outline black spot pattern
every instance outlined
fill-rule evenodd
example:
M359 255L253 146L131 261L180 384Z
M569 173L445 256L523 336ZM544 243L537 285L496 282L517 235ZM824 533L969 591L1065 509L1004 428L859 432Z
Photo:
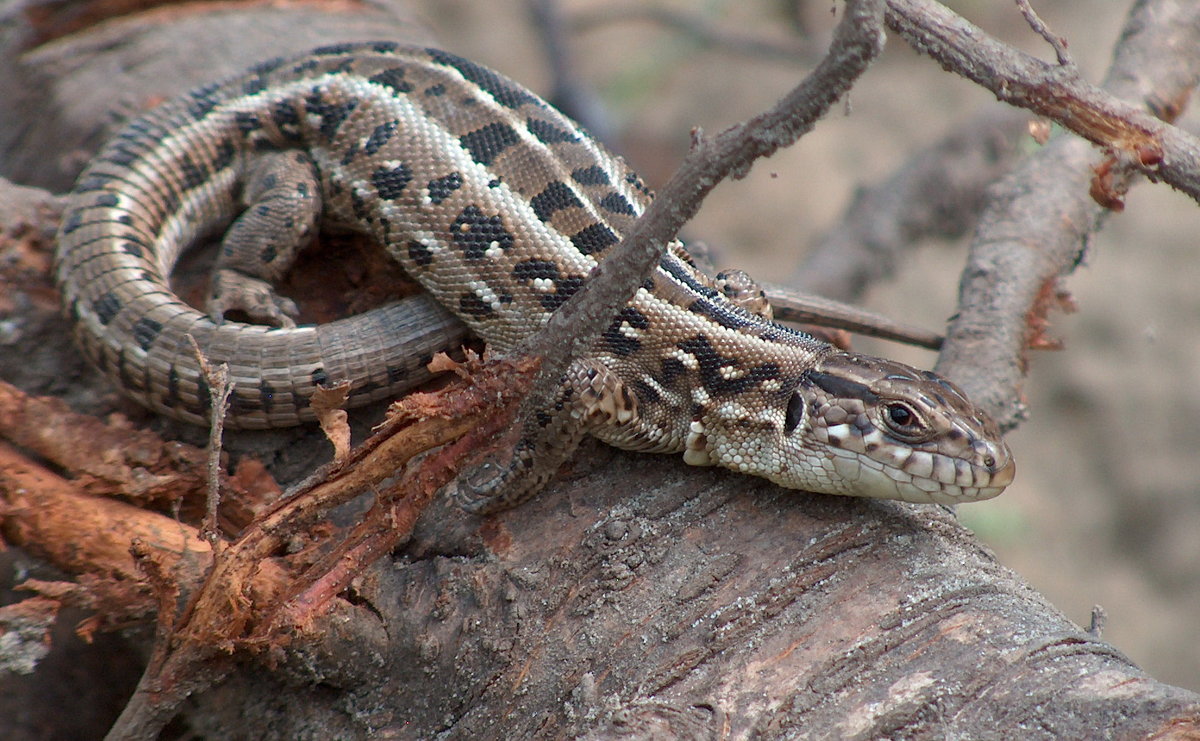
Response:
M511 272L516 281L526 283L539 279L557 280L560 274L557 266L552 262L542 260L530 259L518 263Z
M434 62L456 69L466 79L471 81L490 94L497 103L508 108L515 108L528 103L540 104L540 100L527 91L506 80L496 73L477 64L452 54L436 49L428 49L427 51Z
M107 148L99 159L104 162L115 164L122 167L128 166L134 162L140 154L128 148L124 143L118 142L114 142Z
M411 168L401 163L391 167L378 167L372 175L372 181L381 198L388 200L394 200L400 197L408 183L413 179Z
M414 240L408 242L406 246L409 259L419 266L423 267L432 263L434 258L432 253L428 246L419 241Z
M350 195L351 206L356 219L364 224L368 224L372 222L370 207L364 195L357 190L350 191Z
M255 113L239 111L234 114L234 120L239 132L245 137L262 128L262 122Z
M323 368L319 367L311 371L310 378L314 386L323 387L330 381L326 372Z
M396 119L378 125L363 145L362 152L367 155L373 155L389 141L397 129L399 123Z
M556 310L576 293L582 286L586 279L584 276L566 276L554 280L555 289L554 293L538 293L538 299L544 309L551 312Z
M358 45L349 42L341 43L323 45L313 50L312 56L338 56L352 52L357 50Z
M460 137L460 144L469 151L473 160L482 165L490 165L499 154L519 141L519 137L515 130L503 122L494 122Z
M412 84L405 80L405 69L402 67L395 67L379 72L367 79L371 82L390 88L395 94L405 94L412 91Z
M191 190L205 184L209 181L210 174L206 166L201 162L195 161L190 155L185 153L179 158L179 168L182 175L182 186L184 190Z
M300 115L291 102L286 100L277 102L272 111L272 118L282 133L293 141L299 141L299 131ZM319 97L315 99L319 101Z
M367 380L358 386L352 387L349 393L350 397L369 395L373 393L379 388L379 384L372 380Z
M179 384L179 375L176 367L173 363L168 369L167 376L167 381L166 400L172 405L177 405L182 402Z
M157 321L146 317L142 317L135 321L133 327L133 337L135 341L143 351L148 351L154 343L161 332L162 328L162 324Z
M462 186L463 182L462 175L457 171L443 177L432 180L428 183L427 188L429 193L430 201L434 204L439 204Z
M625 177L625 181L637 190L647 196L651 195L651 191L637 174L630 172Z
M631 385L635 394L641 403L655 403L661 400L661 395L655 388L651 386L643 379L638 378L633 381Z
M570 175L578 184L592 186L607 185L611 184L608 174L603 168L594 165L575 169Z
M396 366L390 365L386 367L386 371L389 385L393 385L400 382L408 377L409 373L407 369L401 366Z
M355 99L339 102L326 102L318 91L314 91L306 97L305 106L307 114L320 118L319 131L326 140L332 140L341 126L355 109L359 103ZM295 115L294 107L291 112ZM298 116L295 123L299 123ZM276 120L280 122L277 115Z
M272 244L267 244L260 250L260 260L265 263L271 263L278 257L277 248Z
M815 385L836 398L848 398L859 399L868 404L878 403L879 397L864 384L824 372L810 370L803 375L804 381Z
M582 207L582 203L569 186L559 181L553 181L547 185L545 189L530 200L530 204L539 220L546 223L556 211L567 208Z
M615 192L611 192L602 198L599 205L606 210L616 214L629 215L635 215L635 211L629 201L620 194Z
M64 234L68 234L79 228L82 224L82 215L80 211L71 211L64 221L61 228Z
M694 338L678 343L681 350L694 356L697 362L701 382L706 391L715 396L737 394L743 393L767 380L780 378L780 369L778 364L771 362L759 364L729 379L720 373L722 368L737 368L740 364L737 358L724 356L719 353L705 336L698 335Z
M242 89L244 96L253 96L259 94L268 87L268 80L262 75L254 75L245 81Z
M608 349L615 354L621 356L629 356L641 350L641 341L635 337L628 336L621 331L621 325L626 324L636 330L646 330L649 326L649 321L646 316L636 309L628 306L621 310L612 324L602 333L601 337Z
M75 193L84 193L103 189L116 178L114 176L106 173L91 173L78 182L72 191Z
M292 73L296 76L301 76L308 72L317 68L321 63L315 59L307 59L298 63L292 67Z
M439 97L445 94L446 89L444 84L439 83L430 86L423 92L430 97Z
M465 293L460 296L459 305L461 312L467 315L482 318L491 317L494 313L490 305L486 303L478 296L474 293Z
M212 161L214 171L224 170L231 165L237 153L237 148L235 144L227 139L222 139L215 144L215 154Z
M451 238L454 244L462 250L467 259L476 260L482 259L494 241L502 251L511 248L515 241L513 235L504 229L501 217L497 215L488 216L476 206L471 205L464 208L451 227Z
M121 309L121 304L118 298L111 292L107 292L96 299L93 303L92 308L102 325L108 325Z
M187 107L190 115L197 119L205 118L220 102L220 97L217 93L221 87L219 83L211 83L194 90L189 94Z
M710 299L715 298L721 294L711 287L698 282L679 259L666 253L660 261L660 267L674 278L692 291Z
M603 224L597 223L584 228L571 237L571 241L580 252L587 255L598 253L617 243L619 239L613 231Z
M137 238L131 236L127 236L122 244L122 248L126 253L138 258L143 257L145 253L144 244L139 242Z
M677 380L685 376L687 372L686 367L681 360L673 357L668 357L661 360L661 369L657 379L662 386L669 387Z
M545 120L530 118L527 122L527 128L538 140L547 145L578 141L578 137L574 131L560 127Z

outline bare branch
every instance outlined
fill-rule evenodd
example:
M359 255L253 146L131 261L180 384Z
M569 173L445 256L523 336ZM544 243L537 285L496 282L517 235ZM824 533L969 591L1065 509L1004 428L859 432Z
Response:
M681 226L696 213L707 194L724 178L744 174L754 161L792 143L810 128L842 96L881 50L883 41L880 24L882 3L875 0L848 1L843 20L838 26L828 55L812 74L771 109L708 140L699 141L642 216L605 261L598 265L584 287L551 317L545 328L525 342L518 352L547 358L539 377L556 379L573 357L577 357L610 321L616 308L631 299L647 273L655 266Z
M1200 203L1200 140L1161 120L1141 106L1116 97L1139 98L1109 86L1110 93L1081 79L1073 68L1047 64L1001 42L933 0L888 0L886 24L916 50L937 60L945 69L963 76L992 91L1002 101L1046 117L1109 151L1153 180L1162 180ZM1182 50L1196 50L1195 4L1184 2L1156 3L1144 0L1136 5L1132 18L1141 18L1137 23L1154 24L1161 35L1153 39L1155 51L1177 51L1166 60L1173 64L1155 65L1164 76L1153 80L1159 90L1175 91L1161 99L1172 102L1196 84L1193 63ZM1129 77L1141 77L1141 71L1118 65L1113 71ZM1161 25L1160 17L1172 17L1174 26ZM1136 32L1135 26L1127 26L1126 33ZM1165 110L1178 110L1178 105L1168 105ZM1110 73L1110 85L1117 79Z
M211 415L209 434L207 477L206 516L200 533L219 558L222 541L218 518L218 510L220 502L220 462L224 424L229 407L229 399L233 388L227 363L211 365L190 333L187 337L209 391Z
M993 188L975 235L960 286L958 315L952 324L937 369L962 383L973 399L992 412L1005 426L1014 426L1023 414L1021 402L1027 349L1037 338L1045 313L1062 296L1057 281L1077 266L1090 234L1097 229L1105 213L1088 195L1096 160L1094 149L1078 139L1060 136ZM1040 109L1063 115L1055 120L1091 131L1135 131L1150 131L1144 122L1153 121L1157 139L1114 139L1113 149L1131 145L1138 149L1151 140L1162 143L1165 155L1157 174L1172 173L1173 183L1199 182L1200 162L1173 146L1192 137L1156 120L1136 107L1075 79L1062 82L1032 69L1041 62L1018 59L1015 51L996 51L996 43L940 7L916 0L889 0L889 21L906 29L901 34L952 70L980 80L1009 80L1008 90L1024 104L1045 100L1054 102ZM1131 11L1104 85L1111 92L1176 114L1200 74L1200 6L1172 0L1143 0ZM998 61L986 67L965 48L952 51L933 40L932 27L937 29L936 39L972 34L971 50L980 48ZM1127 186L1127 173L1149 169L1135 158L1124 168L1103 163L1110 177L1109 188L1121 191ZM1017 62L1028 76L1016 81ZM1164 107L1160 101L1177 101Z
M916 152L881 182L859 190L838 221L820 237L801 263L790 283L799 290L843 301L859 301L870 284L891 277L922 238L930 237L957 239L973 228L984 200L985 190L1011 168L1020 155L1016 143L1024 133L1030 116L1025 112L997 105L954 127L947 136Z

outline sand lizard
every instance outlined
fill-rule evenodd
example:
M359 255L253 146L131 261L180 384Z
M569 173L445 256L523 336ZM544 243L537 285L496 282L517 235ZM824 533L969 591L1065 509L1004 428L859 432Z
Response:
M478 64L439 50L370 43L324 47L297 58L269 60L230 80L203 87L130 122L97 156L78 179L60 231L56 276L83 351L130 395L162 413L206 424L207 396L187 342L189 333L212 360L230 363L235 387L229 425L247 428L287 426L312 417L306 401L319 385L349 380L355 404L391 396L425 379L428 355L462 336L454 316L500 353L538 329L577 289L648 203L652 193L627 166L571 121L524 87ZM774 324L766 306L730 298L675 244L633 299L567 375L557 404L542 415L570 448L585 432L627 450L682 453L690 465L719 465L795 488L837 494L952 503L995 497L1011 481L1016 465L994 422L941 377L892 361L841 351L804 333ZM294 327L294 305L270 287L315 233L321 220L367 233L437 300L367 313L318 327ZM169 288L168 277L182 250L235 220L222 244L207 314L186 305ZM222 320L234 308L270 327ZM518 501L526 492L500 494L480 509ZM524 477L532 491L553 473L553 468ZM527 449L527 467L539 456Z

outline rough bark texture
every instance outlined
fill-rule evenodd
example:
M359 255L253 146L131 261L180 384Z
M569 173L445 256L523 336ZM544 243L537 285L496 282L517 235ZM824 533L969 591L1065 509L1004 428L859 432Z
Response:
M945 509L788 493L766 483L663 458L621 453L594 444L535 501L495 518L473 518L442 502L426 513L411 544L374 564L314 635L302 635L272 664L251 656L223 684L195 696L177 724L200 736L262 738L450 737L718 738L755 736L1024 738L1181 737L1200 731L1200 696L1148 678L1113 648L1069 622L986 551ZM243 11L225 4L120 21L30 52L0 75L0 96L24 89L24 105L0 117L0 149L8 178L60 188L107 128L114 100L143 104L273 54L333 41L380 37L420 40L405 24L383 25L382 4L336 3L325 13L304 4L267 9L248 3ZM101 377L81 367L47 285L46 242L36 239L54 219L5 187L0 197L0 251L8 258L0 308L20 329L0 354L0 376L32 391L67 393L87 410L112 409L113 396ZM98 729L67 726L81 700L49 694L75 682L98 724L131 686L127 654L145 651L151 636L143 629L89 648L55 636L57 653L31 677L0 679L0 734L13 739L94 735ZM230 448L258 450L282 481L304 474L323 442L312 431L237 436ZM146 76L114 73L152 63L158 65ZM212 63L194 64L199 49L209 49ZM166 428L199 441L204 432Z

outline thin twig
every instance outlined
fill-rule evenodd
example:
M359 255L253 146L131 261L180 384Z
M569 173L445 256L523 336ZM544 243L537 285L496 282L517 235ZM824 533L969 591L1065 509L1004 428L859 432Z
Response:
M546 358L536 387L546 389L611 321L616 309L630 300L645 277L657 263L681 227L696 213L707 194L724 178L743 176L754 161L790 144L812 128L837 100L841 99L882 48L881 16L883 3L878 0L851 0L835 32L829 53L817 68L800 84L771 109L712 138L699 140L648 208L577 294L553 314L545 327L523 343L517 352Z
M1069 130L1111 152L1153 180L1162 180L1200 203L1200 140L1147 112L1144 105L1128 102L1080 78L1072 68L1052 65L1006 45L933 0L887 0L886 25L919 52L928 55L945 67L993 92L1002 101L1053 120ZM1173 101L1181 94L1177 82L1190 73L1192 68L1172 69L1163 65L1157 87L1169 92L1162 98ZM1174 17L1188 16L1180 24L1195 24L1188 13L1194 9L1193 3L1169 3L1162 13ZM1161 28L1164 34L1190 44L1195 30L1194 25ZM1135 13L1145 23L1160 27L1150 13L1137 12L1151 3L1144 0L1135 6ZM1169 46L1161 39L1157 48L1192 49L1196 46ZM1172 62L1176 57L1159 53L1160 62ZM1138 71L1130 69L1132 77L1142 77ZM1127 26L1127 34L1140 31Z
M200 533L213 549L215 558L220 558L222 540L218 518L218 510L220 502L220 461L222 449L223 428L233 387L229 377L228 363L222 363L212 366L199 347L193 336L189 334L188 338L201 373L208 387L211 411L209 434L207 477L206 514Z
M1143 0L1136 4L1127 21L1102 90L1080 80L1073 74L1012 50L938 4L925 0L888 0L888 24L909 43L950 70L995 90L1001 99L1041 113L1097 143L1103 143L1120 164L1104 163L1108 190L1118 193L1128 186L1128 176L1137 170L1168 182L1195 197L1200 196L1200 148L1192 137L1148 114L1138 103L1169 101L1154 108L1177 114L1200 75L1200 5L1174 0ZM960 286L958 312L950 327L936 370L959 382L972 397L1008 428L1023 418L1022 387L1028 367L1027 348L1037 337L1048 309L1062 299L1058 279L1074 270L1091 233L1097 229L1106 211L1089 197L1089 185L1095 187L1097 155L1093 148L1072 137L1057 137L989 192L990 202L981 215Z
M1028 0L1015 0L1018 8L1031 28L1050 44L1054 50L1059 64L1065 67L1076 67L1067 50L1068 43L1065 38L1050 31L1048 27L1033 9Z

